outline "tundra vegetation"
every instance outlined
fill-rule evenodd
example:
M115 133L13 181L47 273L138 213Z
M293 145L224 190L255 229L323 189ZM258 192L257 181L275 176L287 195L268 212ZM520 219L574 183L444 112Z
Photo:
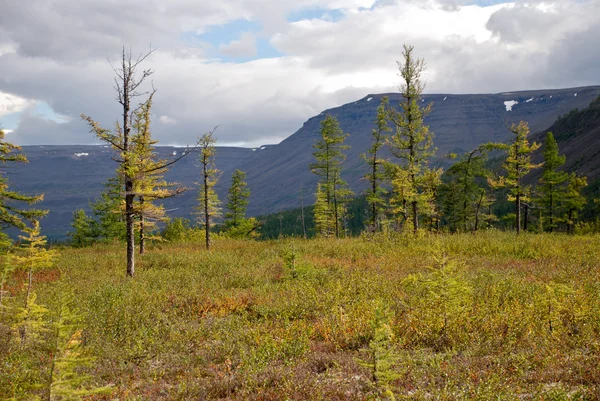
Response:
M543 150L544 163L533 161L538 144L529 142L526 122L511 125L513 140L508 144L488 143L462 155L446 155L455 163L445 172L432 166L433 136L424 120L432 105L421 106L423 60L413 57L413 47L405 46L399 67L403 100L397 109L385 97L379 107L369 148L363 154L369 190L353 200L343 176L345 134L334 116L325 116L310 168L319 178L313 206L257 218L245 217L251 194L244 171L233 172L224 213L214 188L221 173L214 167L217 154L214 130L201 136L196 146L170 162L156 159L150 126L153 89L139 106L131 103L133 97L145 95L140 86L151 72L145 69L136 79L136 70L146 56L134 60L124 52L120 69L116 70L118 98L124 113L114 132L103 129L89 117L85 117L95 135L113 146L118 167L101 198L92 205L93 216L75 210L70 244L49 248L39 227L45 211L17 206L39 202L43 196L27 196L10 191L7 178L0 179L0 224L23 232L15 245L5 233L0 239L0 397L12 400L186 400L400 400L592 400L600 395L600 260L597 221L577 221L597 204L583 195L588 179L562 170L565 161L552 134L547 135ZM189 153L199 158L197 224L182 218L169 220L159 201L184 191L161 178L166 170ZM0 163L27 161L0 131ZM536 186L530 173L538 167L544 167ZM511 207L511 213L497 214L498 205ZM136 247L141 251L134 265Z

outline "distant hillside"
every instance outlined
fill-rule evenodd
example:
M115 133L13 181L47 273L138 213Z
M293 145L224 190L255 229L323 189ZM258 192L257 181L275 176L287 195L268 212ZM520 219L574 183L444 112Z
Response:
M246 171L249 186L252 192L249 208L250 215L266 214L299 206L301 192L306 205L313 203L317 178L310 171L308 166L312 161L313 144L319 136L320 122L327 113L339 118L342 129L350 135L346 143L350 146L343 176L358 195L364 188L366 183L361 179L365 172L365 166L358 156L369 147L377 107L383 95L369 95L357 101L326 111L310 119L295 133L279 144L253 149L220 147L217 152L217 167L223 172L217 188L220 197L224 202L231 174L237 168ZM426 121L436 136L435 141L439 157L449 152L462 152L488 141L505 141L510 135L505 125L522 120L528 121L533 132L541 132L553 124L560 115L572 116L571 110L585 108L600 95L600 86L582 88L471 95L431 94L423 96L423 105L433 102L433 111ZM72 213L76 208L86 208L101 192L103 182L114 173L115 164L111 159L112 152L108 148L99 146L28 146L23 149L30 160L30 164L11 167L8 172L12 187L27 194L46 193L43 207L52 211L42 224L46 235L58 238L64 237L69 229ZM199 167L194 154L174 166L167 177L190 188L187 192L165 203L170 215L190 217L196 204ZM581 169L585 163L594 163L594 157L598 152L584 145L594 139L594 131L585 130L585 140L577 139L577 151L561 146L567 152L574 152L569 161L580 160ZM168 159L183 149L161 146L159 153ZM400 94L388 94L392 104L399 104Z
M589 106L579 110L573 110L560 118L551 126L547 129L537 134L533 138L537 141L543 143L547 132L552 132L557 140L561 153L567 157L567 161L564 168L569 171L574 171L581 175L587 176L590 182L600 178L600 97L597 97Z

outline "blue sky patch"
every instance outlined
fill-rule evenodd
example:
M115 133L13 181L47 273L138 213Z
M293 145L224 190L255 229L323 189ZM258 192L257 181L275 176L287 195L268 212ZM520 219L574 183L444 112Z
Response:
M240 19L221 25L210 26L207 31L200 34L190 33L183 35L182 40L195 43L197 45L208 45L205 49L209 58L223 62L242 63L258 59L278 57L284 55L273 47L270 43L268 39L261 36L262 29L262 25L256 22L244 19ZM256 43L257 54L252 57L235 57L221 53L220 46L226 46L241 39L241 35L246 32L250 32L256 34L257 38Z
M339 9L331 10L319 8L313 9L307 9L293 12L289 14L287 20L291 23L300 21L304 20L319 19L329 21L336 22L340 20L344 17L344 13Z

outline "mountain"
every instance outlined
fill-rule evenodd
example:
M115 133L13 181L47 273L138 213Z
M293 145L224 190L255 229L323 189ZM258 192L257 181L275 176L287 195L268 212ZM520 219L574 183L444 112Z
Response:
M277 145L264 146L256 149L219 147L216 156L217 166L223 173L217 188L220 198L225 201L231 174L236 168L246 171L248 183L252 193L248 211L252 215L264 214L300 205L301 193L305 204L313 203L317 179L307 166L313 161L312 146L320 135L320 122L327 113L337 117L343 130L350 134L346 143L350 146L343 176L357 194L365 188L365 183L361 178L367 170L359 157L369 146L377 108L383 96L388 96L392 105L401 101L399 93L391 94L369 95L355 102L328 110L310 119L295 133ZM469 150L484 142L506 140L511 135L505 125L522 120L528 121L533 132L540 132L551 126L560 115L570 115L571 110L585 108L600 95L600 86L581 88L470 95L430 94L423 95L423 106L433 102L433 110L426 120L436 137L434 142L440 157L449 152L461 152ZM13 189L28 194L45 193L45 200L42 206L52 212L43 221L44 234L56 238L63 238L68 230L73 210L85 207L99 195L107 178L114 174L115 164L111 159L112 152L109 148L100 146L27 146L22 149L30 160L30 164L13 166L7 171ZM200 172L195 154L191 154L173 167L166 177L190 188L186 193L165 202L169 215L190 217L197 202L197 183ZM157 150L162 157L172 158L184 150L179 148L161 147Z
M547 132L552 132L560 148L560 153L565 155L567 159L566 163L564 167L567 171L575 171L580 175L588 177L588 183L600 178L600 96L589 104L589 106L580 110L573 110L560 118L551 126L547 129L533 136L532 139L543 144ZM541 155L537 158L542 160Z

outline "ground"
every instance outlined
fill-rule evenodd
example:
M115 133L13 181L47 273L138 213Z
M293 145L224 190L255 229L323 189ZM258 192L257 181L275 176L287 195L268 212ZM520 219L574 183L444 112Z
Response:
M123 244L100 245L83 249L64 248L54 268L36 273L33 284L38 304L46 306L45 325L55 328L61 295L67 292L76 317L68 328L82 340L78 352L90 358L75 371L86 380L73 386L82 389L102 388L101 392L85 399L152 400L344 400L386 399L437 400L600 400L600 236L520 235L491 231L479 234L403 236L381 235L347 239L289 239L265 242L218 240L210 252L199 243L156 243L139 261L135 279L126 278ZM13 329L18 320L9 310L23 303L25 272L18 272L8 282L9 295L0 319L0 394L17 399L34 399L48 387L51 362L58 354L51 329L34 341L21 342Z

